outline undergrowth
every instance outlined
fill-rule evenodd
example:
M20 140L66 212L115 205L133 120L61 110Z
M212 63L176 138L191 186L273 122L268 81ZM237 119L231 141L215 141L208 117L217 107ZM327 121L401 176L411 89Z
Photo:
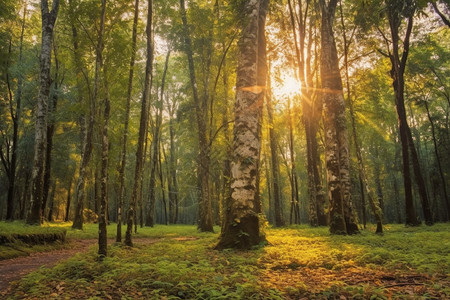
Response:
M119 243L109 245L107 258L102 262L97 261L97 250L94 246L86 253L77 255L50 269L43 268L28 275L15 285L7 299L254 299L372 299L445 299L450 297L449 279L450 261L450 224L437 224L431 227L407 228L400 225L386 226L384 235L375 235L369 230L355 236L331 236L326 228L310 228L306 226L294 226L282 229L267 229L269 246L252 251L242 252L231 250L217 251L213 249L218 237L217 233L199 233L194 226L159 226L139 231L139 236L160 238L157 242L147 245L138 243L132 248Z

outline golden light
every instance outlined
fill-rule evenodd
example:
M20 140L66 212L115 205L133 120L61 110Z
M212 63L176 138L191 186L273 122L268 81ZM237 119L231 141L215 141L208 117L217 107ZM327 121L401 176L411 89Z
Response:
M286 73L282 73L274 80L271 81L273 82L272 89L272 93L275 99L273 100L276 102L283 102L281 103L287 102L287 99L290 98L292 99L301 94L301 82L296 78L294 74L291 74L287 72Z
M296 78L291 76L287 76L283 81L280 87L281 93L287 96L291 96L298 95L301 93L301 84Z

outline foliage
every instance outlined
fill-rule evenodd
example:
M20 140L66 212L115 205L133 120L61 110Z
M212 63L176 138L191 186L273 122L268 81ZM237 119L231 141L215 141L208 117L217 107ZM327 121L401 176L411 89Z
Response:
M216 251L212 249L217 240L217 234L197 232L194 226L158 226L142 233L148 236L161 238L150 245L137 243L136 247L132 248L117 244L110 245L108 253L112 254L101 263L96 260L96 247L92 247L87 254L80 254L50 269L44 268L28 275L15 286L8 299L55 299L59 298L98 299L297 299L304 297L311 299L335 299L342 296L354 299L421 298L448 298L450 294L447 273L450 267L450 229L448 224L437 224L432 227L408 228L397 225L385 227L385 234L381 236L365 231L355 236L331 236L326 228L313 228L298 226L281 229L267 229L267 238L270 245L255 251L241 252L232 250Z

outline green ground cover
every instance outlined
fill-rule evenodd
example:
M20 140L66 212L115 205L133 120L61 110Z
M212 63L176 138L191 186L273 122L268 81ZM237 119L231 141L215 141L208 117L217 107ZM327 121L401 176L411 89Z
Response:
M68 246L65 242L66 234L66 230L64 227L46 226L30 226L20 221L15 221L13 222L0 222L0 260L28 255L34 252L38 252L49 251L53 249L60 249Z
M430 227L406 228L401 225L386 225L384 235L374 235L372 228L355 236L331 236L326 228L310 228L306 226L294 226L283 229L267 229L268 245L252 251L240 252L232 250L217 251L212 249L217 241L218 234L198 233L194 226L158 226L140 229L136 237L158 238L157 242L147 245L138 243L132 248L116 243L109 245L107 258L102 262L97 262L96 245L86 253L77 255L50 269L43 268L28 275L15 285L7 299L256 299L450 299L450 224L437 224ZM89 225L81 232L68 230L67 238L89 236L96 230L96 225Z

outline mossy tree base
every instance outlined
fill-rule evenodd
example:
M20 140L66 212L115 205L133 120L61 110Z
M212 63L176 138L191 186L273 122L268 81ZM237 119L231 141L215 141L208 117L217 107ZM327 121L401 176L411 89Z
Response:
M257 215L248 215L241 218L239 222L234 221L226 224L221 234L219 242L215 247L216 250L220 250L230 248L241 250L249 250L261 244L266 241L265 236L260 232L260 228L259 219Z

